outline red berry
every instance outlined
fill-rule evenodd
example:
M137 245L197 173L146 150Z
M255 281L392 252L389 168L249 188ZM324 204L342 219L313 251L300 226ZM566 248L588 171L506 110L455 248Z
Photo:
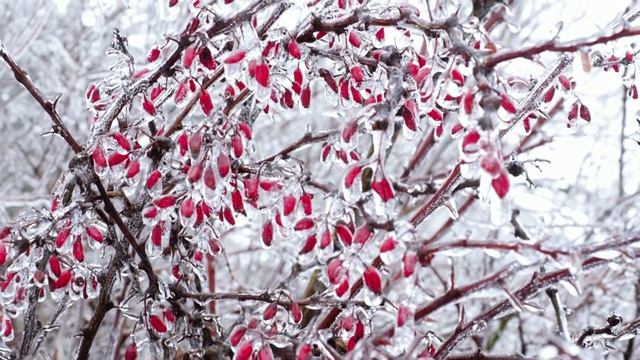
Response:
M291 40L288 44L288 49L291 56L297 59L300 59L301 57L301 53L299 45L295 40Z
M159 333L164 333L167 331L167 327L163 320L158 316L156 315L150 315L149 318L149 323L152 328Z
M370 266L364 271L363 276L365 284L371 291L377 294L382 294L382 283L380 275L377 269L373 266Z
M230 64L235 64L243 60L245 56L245 52L241 50L239 50L235 52L230 54L225 60L225 63Z

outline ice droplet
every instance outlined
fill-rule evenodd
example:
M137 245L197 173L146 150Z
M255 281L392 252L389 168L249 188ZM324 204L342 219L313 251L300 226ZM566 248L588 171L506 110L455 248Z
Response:
M562 281L560 282L565 288L572 296L577 297L581 294L581 290L576 282L572 281Z
M504 254L499 251L495 249L484 249L484 253L489 256L495 259L497 259L502 258Z
M364 298L365 304L366 304L371 307L376 307L380 306L383 300L382 296L378 294L376 294L367 288L364 293Z
M449 257L461 257L466 255L470 253L472 250L471 248L465 248L459 247L457 248L445 249L438 252L438 254Z
M490 198L490 216L492 224L498 226L503 224L510 220L510 216L510 205L509 207L508 197L500 198L496 193L492 191L489 196Z
M386 264L390 264L399 263L401 262L405 251L404 246L400 246L400 244L396 243L394 248L391 250L380 253L380 257L382 261ZM389 240L384 240L387 241Z
M522 303L506 288L504 288L505 295L516 312L521 313L524 311Z
M635 337L637 335L631 332L629 333L628 333L619 337L620 338L616 339L620 341L629 340Z
M403 138L409 141L416 139L418 134L418 131L415 131L410 129L405 125L406 126L402 126L402 132Z
M520 253L520 252L515 251L511 253L513 253L516 259L516 260L519 264L527 266L527 265L531 265L533 262L533 261Z
M449 199L445 199L444 204L452 220L456 221L460 218L455 201L454 199L448 198Z
M487 327L487 322L482 320L477 320L476 322L475 320L472 326L472 331L475 332L479 332L483 330Z
M612 249L608 250L604 250L596 252L591 256L606 260L611 260L619 257L623 254L620 251Z
M153 241L149 240L146 243L146 247L147 253L150 259L156 258L161 255L162 251L162 247L161 246L157 246L153 244Z

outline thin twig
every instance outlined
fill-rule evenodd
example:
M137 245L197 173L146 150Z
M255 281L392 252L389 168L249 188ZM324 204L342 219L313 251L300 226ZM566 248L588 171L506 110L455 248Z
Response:
M575 40L570 42L562 43L557 43L555 40L526 48L510 51L506 51L492 55L481 61L483 66L487 68L492 68L503 62L519 58L530 58L535 55L545 52L558 52L569 53L576 52L582 49L598 44L602 44L622 38L640 35L640 28L623 28L622 30L611 34L606 34L599 37L593 38Z
M18 82L22 84L29 92L32 96L48 114L53 123L53 132L59 134L68 144L76 154L82 152L83 149L77 142L63 122L58 113L56 107L59 97L53 101L45 99L44 95L42 93L35 85L28 76L26 71L19 66L8 52L3 43L0 43L0 55L10 68Z

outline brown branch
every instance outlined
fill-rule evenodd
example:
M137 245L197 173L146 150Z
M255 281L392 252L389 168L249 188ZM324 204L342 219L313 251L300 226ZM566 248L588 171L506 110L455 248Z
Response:
M106 211L115 223L122 233L127 242L131 245L135 252L141 260L140 267L146 273L150 283L148 291L154 291L156 290L158 278L154 271L143 245L137 242L135 237L130 230L109 198L103 185L99 178L95 175L94 183L97 187L104 205Z
M474 333L482 329L481 324L486 324L501 315L512 309L513 305L510 299L507 299L489 309L480 315L464 324L460 324L445 342L440 347L434 357L437 360L445 359L455 346L466 339ZM523 302L540 292L543 289L562 281L571 279L576 275L569 269L562 269L543 275L538 273L534 273L533 277L525 286L513 293L514 297L520 301ZM582 270L587 271L610 262L611 260L596 258L589 258L582 263Z
M298 42L305 42L314 41L313 33L320 31L343 33L347 27L360 23L367 27L372 26L398 26L401 24L406 27L407 25L422 31L427 34L437 35L436 31L447 30L458 25L457 15L442 20L430 22L423 19L417 16L410 10L401 9L398 7L388 7L379 12L391 15L377 17L362 8L356 9L350 14L336 19L328 20L321 19L312 15L311 21L295 35Z
M257 162L260 164L270 162L279 157L284 157L294 151L299 149L304 146L322 141L327 140L332 136L339 134L340 132L336 130L331 131L319 132L317 134L313 135L309 133L305 133L302 138L287 147L279 152L275 154L261 160Z
M33 355L33 343L36 338L43 328L38 318L36 313L39 302L40 290L38 287L33 287L28 291L29 304L27 309L24 314L24 324L23 337L18 359L23 359L29 355ZM36 265L36 269L40 271L44 271L48 262L51 253L46 250L39 262Z
M459 354L448 356L446 360L534 360L535 358L526 357L521 355L510 355L488 354L484 354L479 348L478 351L473 353L467 354Z
M623 326L617 331L616 330L615 335L612 341L616 341L620 339L629 335L634 334L634 335L638 333L638 329L640 329L640 317L637 318L631 322Z
M507 251L514 251L518 252L524 248L528 248L549 256L555 258L561 255L568 255L569 251L561 249L543 249L540 243L517 242L515 243L504 243L489 241L462 239L451 242L445 243L441 245L432 247L428 246L424 246L420 251L420 256L427 256L442 251L459 248L493 249Z
M416 321L427 316L446 305L453 303L476 292L498 284L521 271L540 264L521 265L515 262L514 262L497 271L491 275L470 284L457 288L452 288L443 295L433 301L428 305L421 308L416 311L414 316Z
M603 44L611 41L626 37L640 35L640 28L629 28L625 27L621 31L591 39L581 39L563 43L558 43L554 40L541 44L517 50L510 51L506 51L492 55L480 61L480 65L486 68L492 68L503 62L519 58L530 58L535 55L545 52L575 52L588 47L599 44Z
M428 245L438 240L453 224L456 220L450 217L447 220L434 235L422 242L423 247ZM461 215L469 208L476 198L474 195L469 195L463 204L463 205L458 208L458 214Z
M10 68L18 82L24 86L50 117L53 123L53 132L59 134L68 144L76 154L82 152L83 149L77 142L63 122L58 113L56 107L59 97L53 101L45 99L42 93L31 80L24 69L23 69L18 65L7 51L4 44L0 42L0 55Z
M435 143L434 132L435 134L435 129L432 129L425 137L407 165L400 178L400 179L404 179L408 177L412 170L414 170L418 163L423 160L427 153L432 148Z
M201 301L231 300L243 302L246 301L255 301L267 303L271 303L275 302L282 307L288 308L291 304L291 300L285 297L273 295L267 292L257 293L244 293L240 292L234 293L191 293L180 290L177 288L172 288L175 298L194 299ZM365 308L370 308L364 301L349 300L351 299L342 300L330 298L329 299L312 296L294 302L301 306L308 306L313 305L320 306L344 308L350 305L354 305Z
M100 291L99 300L89 324L81 330L82 338L80 345L76 353L75 359L88 359L89 357L92 344L106 314L115 306L111 299L111 293L116 280L116 276L122 264L118 258L116 258L111 260L107 273L102 283L102 287Z

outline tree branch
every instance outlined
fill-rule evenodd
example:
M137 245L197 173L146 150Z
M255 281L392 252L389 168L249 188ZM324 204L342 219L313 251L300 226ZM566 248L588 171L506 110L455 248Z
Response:
M607 42L626 37L640 35L640 28L629 28L625 27L621 31L591 39L580 39L565 43L557 43L555 40L526 48L510 51L501 52L480 60L481 67L492 68L503 62L519 58L530 58L535 55L545 52L575 52L594 45L607 43Z
M7 51L4 44L0 42L0 55L4 61L9 67L13 73L17 81L24 86L50 117L53 123L53 132L59 134L68 144L76 154L82 152L83 148L79 145L75 139L71 134L61 119L56 109L56 105L59 98L53 101L45 99L42 93L31 80L24 69L23 69L18 65Z

